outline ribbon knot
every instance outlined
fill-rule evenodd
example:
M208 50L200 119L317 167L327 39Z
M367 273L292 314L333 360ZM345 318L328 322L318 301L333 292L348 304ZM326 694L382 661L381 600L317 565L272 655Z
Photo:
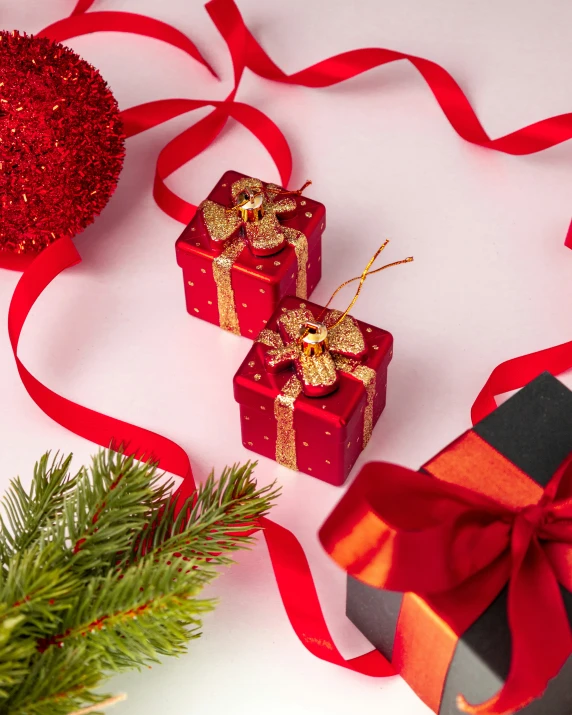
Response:
M539 504L530 505L523 508L517 516L517 520L521 519L529 525L534 531L538 533L544 525L548 515L545 504L537 503Z

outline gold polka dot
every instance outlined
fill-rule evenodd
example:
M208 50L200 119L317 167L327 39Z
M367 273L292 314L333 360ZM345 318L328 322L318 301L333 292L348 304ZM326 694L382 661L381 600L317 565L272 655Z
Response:
M227 187L227 185L228 184L224 183L220 185L223 187Z
M275 262L274 260L274 265L276 266L280 266L281 264L281 262L277 260Z
M246 308L248 307L246 303L242 303L242 307Z
M269 439L269 437L268 436L264 436L264 440L268 441Z
M303 442L303 446L307 447L310 445L306 442Z
M372 332L372 328L368 327L367 329L366 327L366 332L370 333Z
M201 243L200 242L196 242L195 246L196 245L198 247L200 247Z
M208 300L210 301L207 301L208 305L212 305L212 301Z
M325 460L325 463L329 465L331 464L330 460Z
M253 442L250 441L248 442L247 443L248 446L253 446Z
M311 212L307 211L306 213L305 211L305 215L307 218L311 218L313 214Z
M199 309L198 308L194 308L194 312L199 313Z
M301 200L300 203L301 206L305 206L307 202L305 200Z
M267 410L266 409L266 407L262 405L261 404L260 409L263 411Z
M255 374L254 376L254 380L257 381L259 381L261 379L261 375L259 374Z
M192 232L196 231L196 227L192 227L191 230Z
M291 276L291 277L293 280L295 276L294 272Z
M319 256L318 259L319 263L321 260L321 256Z
M259 292L263 294L265 293L265 290L261 288Z
M286 312L287 310L287 308L286 307L282 307L282 312Z
M379 346L378 345L374 345L371 347L375 350L378 350L379 348Z
M245 416L244 419L245 421L249 421L251 419L247 416Z
M249 361L248 366L250 367L254 367L255 363L255 361Z
M311 264L309 262L307 265L308 270L309 269L311 268Z
M190 281L188 281L188 285L192 287L194 286L194 282Z
M201 273L206 274L206 270L202 268L201 271Z
M306 304L302 302L301 304L300 302L300 308L305 308L306 306Z
M347 444L347 448L350 448L351 442L348 442Z
M253 332L253 330L252 329L248 329L248 333L252 334Z
M308 467L308 471L311 472L312 470L312 468L310 467Z
M328 436L331 436L331 432L327 431L324 433Z
M263 266L263 265L260 264L256 266L256 269L261 270L262 270Z
M323 230L325 225L323 222L320 227L321 230Z
M391 358L393 354L393 350L391 350L389 354L389 358Z
M326 405L322 405L322 409L326 410L325 409L328 407Z

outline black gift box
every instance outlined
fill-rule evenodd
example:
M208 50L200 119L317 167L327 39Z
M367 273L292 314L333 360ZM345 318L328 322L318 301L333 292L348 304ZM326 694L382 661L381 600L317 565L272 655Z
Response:
M473 431L540 485L545 486L561 463L572 451L572 392L546 372L526 386L474 427ZM484 702L500 689L506 679L511 659L511 642L507 616L507 587L476 622L458 639L445 681L438 715L459 715L455 700L460 692L471 702ZM377 649L391 661L397 624L404 594L374 588L349 577L347 593L347 616ZM572 657L549 684L543 696L518 712L528 715L572 715ZM572 622L572 594L561 587L566 610ZM429 661L426 669L432 669Z

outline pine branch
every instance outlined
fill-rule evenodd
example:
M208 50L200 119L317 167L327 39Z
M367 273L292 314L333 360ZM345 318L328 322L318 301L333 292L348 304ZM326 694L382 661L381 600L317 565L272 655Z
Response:
M28 492L19 479L14 480L3 500L4 516L0 521L0 715L68 715L73 711L93 712L107 697L94 690L108 674L130 668L139 668L164 656L184 653L189 640L200 635L202 615L213 608L215 602L198 598L202 588L217 575L217 567L231 563L233 552L250 544L251 532L277 495L273 487L257 488L252 475L254 464L226 468L217 484L212 474L191 500L180 506L171 495L172 484L166 483L153 464L139 462L116 453L104 452L95 457L89 469L82 469L73 478L69 473L70 458L51 461L45 454L37 466Z

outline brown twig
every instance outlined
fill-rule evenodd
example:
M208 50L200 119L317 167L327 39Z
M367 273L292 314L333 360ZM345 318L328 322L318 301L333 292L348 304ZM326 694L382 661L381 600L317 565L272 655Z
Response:
M120 694L120 695L110 698L104 701L82 709L75 711L68 715L86 715L93 712L97 711L104 707L109 707L114 705L127 699L127 694Z

